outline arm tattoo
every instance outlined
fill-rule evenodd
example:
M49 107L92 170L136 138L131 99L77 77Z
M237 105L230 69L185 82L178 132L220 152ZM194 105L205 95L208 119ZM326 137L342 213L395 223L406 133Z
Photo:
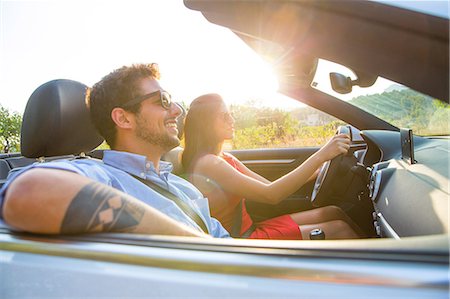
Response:
M75 196L69 206L64 217L61 227L61 233L68 234L73 233L121 231L123 232L130 231L140 223L145 211L143 206L132 202L119 193L98 183L90 183L81 189Z

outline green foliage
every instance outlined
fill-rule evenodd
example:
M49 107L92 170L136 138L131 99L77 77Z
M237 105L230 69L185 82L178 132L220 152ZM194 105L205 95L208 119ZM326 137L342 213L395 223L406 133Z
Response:
M20 152L20 136L21 122L22 118L19 114L15 112L11 112L5 108L0 105L0 141L3 147L3 152L7 153L10 152Z
M446 135L450 133L449 128L449 120L450 106L447 104L428 96L409 89L402 89L384 93L358 97L350 101L350 103L359 107L400 128L412 128L416 134L423 135Z
M259 107L257 102L250 102L244 105L231 105L231 111L235 120L235 136L231 143L232 149L242 149L284 147L321 146L335 134L337 127L346 124L329 115L310 107L299 108L289 112L278 109L263 107ZM409 89L403 89L377 94L357 97L349 102L400 128L403 127L412 128L417 135L449 135L450 105Z
M433 103L439 107L439 109L435 110L430 117L429 127L427 128L429 132L434 132L434 134L438 135L439 133L443 135L449 134L450 130L449 126L450 114L450 106L448 105L444 107L440 105L446 105L441 102L436 100Z
M337 126L341 124L333 118L328 116L323 116L323 118L329 117L328 123L318 126L309 126L304 123L308 117L303 118L298 116L303 112L299 111L294 113L272 108L264 107L258 107L254 102L246 105L235 105L230 108L235 119L235 136L232 142L232 149L242 149L283 147L306 146L317 146L323 144L335 133ZM315 113L326 115L314 109ZM319 117L320 122L324 120ZM310 109L309 113L313 113Z
M274 109L266 107L257 108L256 103L248 103L245 105L235 105L231 107L231 111L235 120L235 136L232 142L233 149L242 148L246 148L277 147L284 143L289 142L298 130L298 121L294 120L288 113L278 109Z
M335 120L320 126L304 126L300 128L297 138L298 138L297 146L315 146L324 145L336 132L338 127L345 124L343 121Z
M332 116L314 108L310 107L305 107L299 108L292 110L291 114L294 118L299 120L302 123L308 123L308 118L312 115L317 115L318 121L320 124L324 124L332 122L337 120L336 118Z

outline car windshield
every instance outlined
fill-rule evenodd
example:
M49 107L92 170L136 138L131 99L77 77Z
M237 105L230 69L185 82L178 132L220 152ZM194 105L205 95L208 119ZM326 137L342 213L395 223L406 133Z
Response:
M329 73L336 72L354 80L356 79L355 74L349 69L341 65L324 60L319 60L316 74L312 86L319 90L335 97L370 113L399 128L408 128L413 130L415 134L423 136L446 136L450 135L449 123L450 113L450 105L432 97L416 91L406 86L379 76L376 81L371 87L362 88L354 85L350 93L344 94L340 94L332 89Z

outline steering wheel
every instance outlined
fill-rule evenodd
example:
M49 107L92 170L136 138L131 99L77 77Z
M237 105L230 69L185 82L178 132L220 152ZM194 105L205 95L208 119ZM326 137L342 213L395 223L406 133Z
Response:
M344 156L345 155L341 154L330 160L324 163L321 168L315 182L311 197L311 202L313 206L320 207L332 204L333 183L334 183L338 173L340 172L341 165L343 162ZM337 134L342 134L340 133L349 134L350 128L347 126L340 126L337 131Z

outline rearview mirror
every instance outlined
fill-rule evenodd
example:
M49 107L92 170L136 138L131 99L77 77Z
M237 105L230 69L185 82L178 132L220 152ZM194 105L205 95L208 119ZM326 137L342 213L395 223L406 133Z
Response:
M373 75L362 73L364 72L355 72L357 79L353 81L351 78L336 72L329 73L332 89L341 94L346 94L351 92L353 86L368 87L372 86L376 81L378 77Z
M341 94L346 94L351 92L352 90L353 82L350 77L345 76L339 73L337 73L333 72L329 74L332 88L335 91Z

